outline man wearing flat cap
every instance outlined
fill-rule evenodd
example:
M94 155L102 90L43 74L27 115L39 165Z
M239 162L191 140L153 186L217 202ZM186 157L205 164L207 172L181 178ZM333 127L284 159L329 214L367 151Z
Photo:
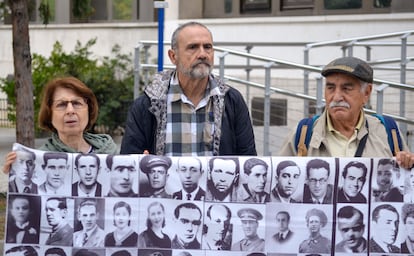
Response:
M393 157L393 153L388 144L388 137L386 129L379 119L370 115L364 113L363 108L369 101L373 85L373 70L368 63L358 58L352 57L342 57L332 61L324 67L321 73L325 78L325 85L324 96L326 103L324 112L313 122L312 134L308 146L303 145L296 142L296 129L294 129L281 148L279 155L284 156L315 156L338 157ZM400 167L407 168L411 168L414 163L414 154L410 152L405 140L401 140L403 145L403 151L396 152L395 155Z
M148 186L141 186L141 190L140 193L142 197L163 198L171 198L171 195L165 191L165 187L168 176L168 170L171 166L172 163L170 158L165 156L150 155L146 155L141 159L140 163L140 167L141 171L147 175L148 181Z
M239 241L232 245L231 250L234 251L247 251L260 252L264 251L265 245L265 240L261 238L257 235L257 231L259 222L263 217L261 213L257 210L252 208L242 208L236 213L240 219L242 224L242 228L245 235L245 237Z
M330 253L332 245L331 244L331 240L323 236L322 236L320 232L322 228L326 226L327 222L328 222L326 214L321 210L316 208L311 208L313 209L308 210L306 214L306 223L310 233L309 238L301 242L299 246L299 253Z

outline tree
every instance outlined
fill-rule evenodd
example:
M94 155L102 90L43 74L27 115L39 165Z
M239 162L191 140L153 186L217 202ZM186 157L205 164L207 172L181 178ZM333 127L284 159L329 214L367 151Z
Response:
M14 75L16 99L16 112L18 113L16 121L16 142L20 143L29 147L34 147L34 115L33 92L33 86L31 72L31 58L29 34L29 21L28 4L27 0L9 0L8 3L11 10L13 47L14 65Z

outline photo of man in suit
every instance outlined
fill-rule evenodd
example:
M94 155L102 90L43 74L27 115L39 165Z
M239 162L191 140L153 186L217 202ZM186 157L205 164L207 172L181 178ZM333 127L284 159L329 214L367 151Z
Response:
M41 211L40 197L36 196L22 195L9 195L9 211L7 225L5 243L30 244L37 244L39 241L39 233L40 217L38 213Z
M301 174L300 168L298 166L295 162L290 160L286 160L279 163L276 169L276 173L275 177L277 181L275 188L271 192L271 202L295 203L299 203L302 201L297 199L292 198L297 189L299 182L299 178Z
M273 236L274 241L278 243L284 243L288 241L292 238L293 234L293 230L292 232L289 227L290 221L290 214L286 211L278 211L276 215L276 227L279 231L275 234Z
M372 236L369 243L369 252L388 253L400 253L400 248L394 244L397 238L399 226L399 214L395 207L389 204L381 204L376 207L372 212L371 233Z
M45 152L43 155L44 164L41 166L46 174L46 181L40 185L38 191L40 195L70 195L69 188L65 188L65 181L66 175L69 169L68 160L68 154L61 152Z
M414 252L414 204L404 204L402 207L401 217L405 228L406 237L401 244L401 253L408 253L413 254Z
M326 204L332 204L332 198L333 188L332 184L328 184L328 181L330 173L330 166L328 162L324 160L320 159L312 159L307 163L306 170L307 180L304 188L303 203Z
M236 188L238 187L238 182L240 173L239 166L239 159L236 157L232 157L221 156L217 157L213 157L209 159L209 168L207 178L207 182L206 201L225 202L236 202L237 200Z
M172 164L171 158L165 156L149 155L145 155L140 161L140 168L143 173L145 173L148 179L148 186L141 186L141 190L140 192L142 197L161 198L171 198L171 195L166 192L165 188L168 177L169 176L168 171Z
M230 244L227 238L230 226L230 222L232 215L231 210L224 204L212 204L207 209L204 223L202 241L202 249L211 250L230 250L231 246L231 237L230 240Z
M244 166L244 173L246 176L246 183L243 183L239 188L237 192L237 200L240 202L261 203L270 202L270 195L265 190L266 185L267 181L268 165L265 161L259 158L250 158L245 161Z
M52 231L49 236L45 243L47 245L73 246L73 228L69 225L68 220L68 209L67 205L66 198L54 197L49 197L46 202L46 206L45 209L46 213L46 217L48 224L52 227Z
M202 164L199 158L193 157L180 157L177 162L177 172L181 181L182 189L172 194L172 198L182 200L194 200L203 201L205 197L205 192L199 185L200 180L203 174Z
M365 164L361 162L356 161L352 161L345 165L342 173L343 181L343 186L339 189L338 194L338 203L366 203L367 201L366 197L361 193L366 180L367 168Z
M38 189L37 184L33 183L32 178L34 173L35 165L35 160L36 156L35 153L24 148L17 151L16 150L17 156L15 163L12 165L10 174L14 174L14 179L11 179L8 184L9 186L9 192L36 194L38 193Z
M102 186L97 180L98 175L100 171L100 161L99 157L95 154L78 154L75 158L74 165L75 163L75 168L80 180L72 184L72 196L93 197L98 197L102 196Z
M367 253L367 240L363 237L365 229L364 218L363 213L358 209L350 205L348 205L339 209L337 216L337 221L338 229L342 237L342 241L336 244L335 248L335 252L340 253Z
M200 227L202 223L202 213L200 209L197 205L193 203L187 202L188 203L183 203L177 206L174 211L174 219L176 234L172 241L171 248L174 249L200 249L201 245L197 239L197 235Z
M395 166L395 161L391 158L383 158L378 161L376 173L376 185L373 189L374 200L378 202L403 202L403 195L398 187L395 183L396 181L396 177L399 171L398 167Z
M107 155L106 159L106 163L108 168L110 172L110 189L106 197L138 197L138 193L133 189L134 180L138 179L138 173L136 169L136 163L135 159L131 156L127 155Z
M77 213L77 219L81 222L82 228L81 230L77 231L73 234L73 247L104 247L104 243L105 233L103 229L97 225L97 221L99 218L99 213L97 207L98 201L91 199L84 199L79 205Z

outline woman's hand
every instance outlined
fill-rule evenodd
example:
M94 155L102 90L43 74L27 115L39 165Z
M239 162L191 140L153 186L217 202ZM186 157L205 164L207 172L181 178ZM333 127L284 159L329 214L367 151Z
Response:
M8 174L10 171L11 166L14 161L16 160L17 154L15 151L13 151L9 152L6 156L5 163L3 167L3 172L6 174Z

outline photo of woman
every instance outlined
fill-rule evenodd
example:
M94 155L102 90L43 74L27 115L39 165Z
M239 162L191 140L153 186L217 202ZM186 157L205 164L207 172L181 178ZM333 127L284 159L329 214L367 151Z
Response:
M127 203L123 201L119 201L114 204L113 209L113 218L114 216L113 224L115 227L115 231L108 233L105 237L105 243L104 241L105 246L109 246L130 247L137 246L138 235L131 227L131 206Z

